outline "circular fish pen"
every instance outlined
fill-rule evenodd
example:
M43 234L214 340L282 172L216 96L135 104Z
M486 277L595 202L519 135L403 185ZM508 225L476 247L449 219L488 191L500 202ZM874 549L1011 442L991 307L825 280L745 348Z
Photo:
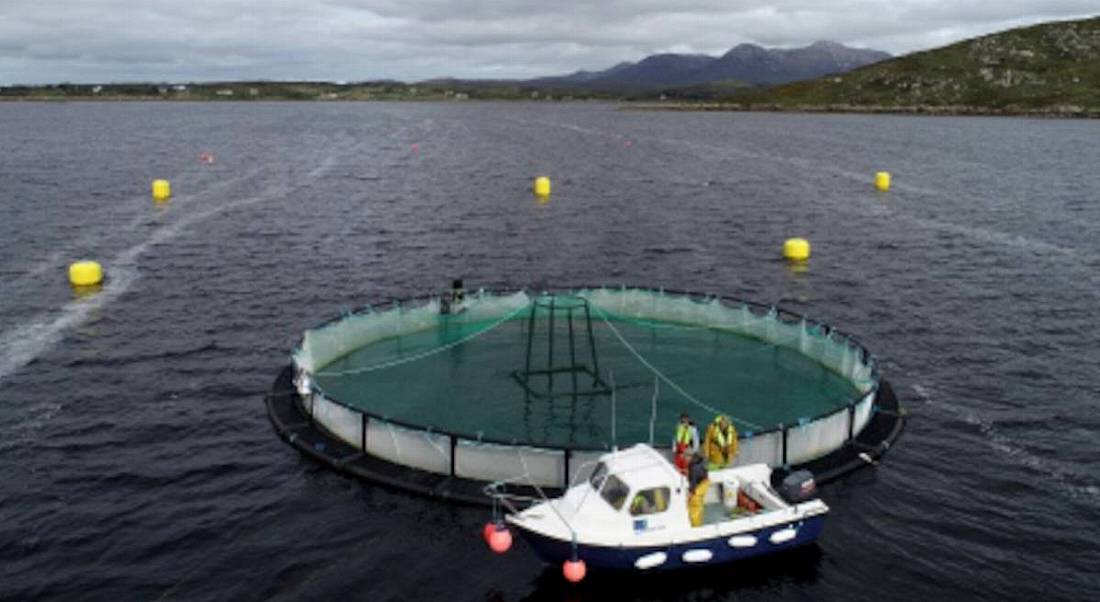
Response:
M422 297L360 308L306 331L296 349L281 394L293 398L292 409L324 436L298 448L326 457L336 466L365 460L380 479L401 486L403 480L432 483L419 488L442 490L454 481L482 482L516 480L557 490L584 476L597 457L613 447L649 441L661 450L671 447L672 430L682 412L689 412L702 430L716 414L729 415L741 438L736 464L766 463L776 468L807 464L851 444L872 420L881 383L874 358L857 340L824 324L780 308L713 295L647 289L598 287L550 291L480 291L451 300L451 295ZM291 409L282 416L269 399L269 412L281 433L294 443Z

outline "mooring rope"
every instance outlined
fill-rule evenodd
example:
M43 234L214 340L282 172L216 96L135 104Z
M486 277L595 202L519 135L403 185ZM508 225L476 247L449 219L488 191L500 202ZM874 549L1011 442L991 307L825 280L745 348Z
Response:
M723 414L728 415L731 419L754 429L763 430L763 426L738 417L713 407L699 400L690 394L651 363L627 341L617 328L613 325L601 308L595 304L590 304L620 342L646 367L667 384L690 401L716 415Z
M318 376L341 376L371 372L394 367L433 356L473 340L495 329L528 308L529 304L517 308L513 311L493 323L489 326L445 345L428 350L406 357L364 367L337 371L321 371L314 373Z

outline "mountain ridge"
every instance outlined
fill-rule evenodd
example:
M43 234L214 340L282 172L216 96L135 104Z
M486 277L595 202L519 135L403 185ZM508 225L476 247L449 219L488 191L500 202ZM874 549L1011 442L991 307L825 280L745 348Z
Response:
M595 71L579 71L566 75L535 78L524 82L537 85L584 85L621 86L639 88L655 88L693 86L732 80L751 85L773 85L844 72L891 58L889 53L877 50L855 48L828 41L818 41L804 47L794 48L767 48L755 44L743 43L733 47L721 55L662 53L647 56L636 62L623 62L605 70Z

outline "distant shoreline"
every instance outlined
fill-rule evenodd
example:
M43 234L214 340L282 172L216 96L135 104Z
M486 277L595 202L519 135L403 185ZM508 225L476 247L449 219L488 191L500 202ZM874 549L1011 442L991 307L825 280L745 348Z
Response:
M134 102L183 103L189 102L208 103L304 102L312 103L387 102L423 103L428 102L462 103L497 102L544 104L583 104L593 103L616 104L620 110L636 111L692 112L788 113L793 114L876 114L953 117L951 116L1012 117L1055 119L1100 119L1100 110L1069 106L1038 109L924 105L914 106L811 105L749 104L718 102L675 102L627 101L611 99L576 99L476 98L457 100L453 98L425 96L414 98L316 98L312 99L271 97L259 98L199 98L127 95L109 96L0 96L0 103Z

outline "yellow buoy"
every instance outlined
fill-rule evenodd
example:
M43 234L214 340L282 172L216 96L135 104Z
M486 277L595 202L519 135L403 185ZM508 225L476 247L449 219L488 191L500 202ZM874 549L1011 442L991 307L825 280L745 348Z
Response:
M546 197L551 194L551 183L549 178L545 176L539 176L534 181L533 191L535 195Z
M875 174L875 188L880 191L885 192L889 191L891 183L891 176L890 172L880 171Z
M80 261L72 263L69 267L69 278L72 285L77 286L87 286L96 285L102 282L103 276L102 266L98 262L92 261Z
M792 238L785 241L783 251L785 258L792 261L805 261L809 259L811 252L810 242L802 238Z
M171 190L169 181L161 179L157 179L152 182L152 196L154 200L166 200L170 198L171 194Z

